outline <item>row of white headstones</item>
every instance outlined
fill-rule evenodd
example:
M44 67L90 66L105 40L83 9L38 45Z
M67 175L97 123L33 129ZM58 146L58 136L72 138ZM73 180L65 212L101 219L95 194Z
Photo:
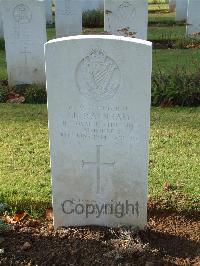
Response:
M3 23L7 66L9 86L24 84L44 84L46 80L45 76L44 59L44 45L47 41L46 28L45 7L44 3L48 4L48 9L51 9L51 1L35 0L0 0L1 6L1 11ZM147 36L148 5L147 0L132 0L126 1L122 0L118 1L114 0L105 1L105 31L109 32L109 34L118 35L123 35L140 38L146 40ZM57 38L82 34L82 18L83 0L55 0L55 13L56 35ZM51 18L49 14L47 18Z
M8 80L10 86L21 84L30 84L34 83L39 84L45 83L44 54L43 47L47 40L46 31L46 20L52 21L52 4L51 0L0 0L4 27L4 36L6 48L6 55L8 74ZM147 39L148 9L148 0L105 0L104 6L105 16L104 30L110 34L115 35L134 37L145 40ZM56 33L57 38L82 34L82 10L87 7L85 5L83 9L83 0L55 0L55 11ZM196 17L199 19L200 1L192 0L183 0L176 0L177 10L177 17L184 19L183 14L188 9L188 33L199 32L200 30L197 22ZM92 7L97 8L101 2L96 1L97 5Z

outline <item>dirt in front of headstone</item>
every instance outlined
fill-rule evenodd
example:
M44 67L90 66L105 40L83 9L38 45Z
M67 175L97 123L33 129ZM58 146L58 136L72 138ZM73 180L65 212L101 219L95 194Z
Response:
M95 227L65 228L54 231L52 223L47 221L35 221L27 218L13 225L13 229L3 235L5 241L0 245L0 249L3 254L0 254L0 265L49 265L47 266L56 265L134 265L156 266L163 265L200 265L200 223L197 216L190 218L182 214L174 213L156 209L153 205L149 207L148 227L143 231L138 231L133 228L126 227L122 227L115 229L100 227Z

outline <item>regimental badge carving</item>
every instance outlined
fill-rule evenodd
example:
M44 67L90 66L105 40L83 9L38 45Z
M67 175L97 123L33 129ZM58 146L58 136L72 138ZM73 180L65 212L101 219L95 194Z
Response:
M127 21L128 23L132 21L136 14L136 10L133 4L127 1L124 1L123 3L119 5L117 12L118 15L121 22L124 23L124 21Z
M19 23L20 24L26 24L30 22L32 18L32 14L30 9L27 5L21 4L19 5L17 5L14 9L13 14L15 21Z
M108 56L106 54L103 50L99 49L95 49L90 52L90 54L83 59L81 61L78 65L76 72L76 79L77 85L81 94L86 97L97 101L101 101L109 99L113 97L117 92L120 86L121 79L121 75L120 70L118 66L114 60Z

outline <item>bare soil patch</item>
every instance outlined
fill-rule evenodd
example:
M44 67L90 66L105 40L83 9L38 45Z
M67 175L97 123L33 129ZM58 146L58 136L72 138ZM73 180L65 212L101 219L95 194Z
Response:
M143 231L132 230L128 228L123 227L115 229L91 226L90 227L68 228L64 228L54 231L51 222L45 221L36 221L27 219L13 225L13 230L4 235L5 241L1 245L4 249L4 254L0 254L0 265L60 265L142 265L148 266L171 265L200 265L200 222L198 216L190 217L177 213L156 208L154 204L150 204L149 208L148 227Z

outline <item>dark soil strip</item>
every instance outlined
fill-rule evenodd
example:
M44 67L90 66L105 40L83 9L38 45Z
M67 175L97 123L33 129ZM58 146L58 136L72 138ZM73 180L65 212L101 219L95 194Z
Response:
M167 40L163 39L164 40L150 40L153 44L153 48L156 49L175 49L176 47L176 41L171 40Z
M162 21L155 21L157 20L153 21L154 20L148 22L148 24L149 27L167 27L182 26L186 26L186 22L184 21L178 22L170 20Z
M161 209L156 209L153 204L149 209L148 228L144 231L135 231L127 228L109 229L110 228L97 227L67 228L54 231L51 223L28 220L20 224L14 224L14 230L4 235L5 239L3 244L4 254L0 255L0 265L10 266L11 265L59 265L137 265L151 266L168 265L200 265L200 222L195 217L194 219L172 212L166 212Z

